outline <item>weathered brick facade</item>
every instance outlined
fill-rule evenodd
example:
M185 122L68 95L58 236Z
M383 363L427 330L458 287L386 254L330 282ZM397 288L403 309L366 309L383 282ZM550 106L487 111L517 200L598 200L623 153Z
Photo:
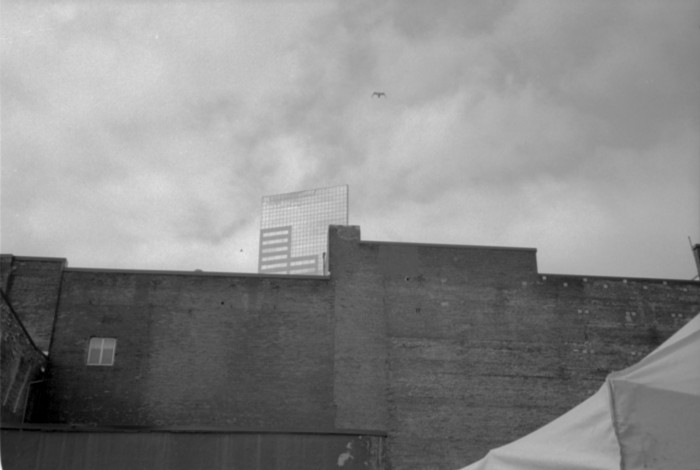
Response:
M353 227L341 227L339 236L331 236L331 272L336 285L336 311L363 324L369 311L384 322L385 337L367 339L366 350L386 351L383 362L372 357L374 368L384 365L388 456L394 468L448 469L462 466L481 457L489 449L523 436L573 407L598 389L609 372L634 364L700 311L700 282L545 275L537 273L535 249L524 249L361 242ZM365 351L365 342L355 345L356 351ZM368 372L368 388L375 385ZM371 377L382 375L370 368Z
M63 270L66 263L64 259L52 258L18 257L7 255L1 255L0 267L3 290L11 295L13 307L38 348L43 351L48 352Z
M290 429L305 431L333 428L333 340L332 295L327 279L252 277L187 273L148 273L66 269L51 354L49 422L80 424L108 423L125 426L181 426L230 427L256 429ZM117 338L115 362L113 367L86 367L88 340L93 336Z
M30 398L40 384L47 362L46 357L40 352L23 326L8 299L3 293L0 303L0 385L2 404L0 419L4 423L23 423L28 408L31 404Z
M44 293L61 286L54 314L25 315L29 323L52 324L46 412L33 415L33 421L82 426L126 426L135 428L204 429L221 431L386 434L386 468L455 469L481 457L489 449L525 435L580 402L599 387L608 373L633 364L700 311L700 282L551 275L538 273L535 249L436 245L361 241L358 227L331 227L329 239L329 277L293 277L183 272L152 272L62 268L60 276L45 276ZM87 345L92 336L117 338L115 365L108 367L86 367ZM15 296L14 286L30 285L27 281L11 278L10 297ZM27 276L33 271L27 264L11 276Z

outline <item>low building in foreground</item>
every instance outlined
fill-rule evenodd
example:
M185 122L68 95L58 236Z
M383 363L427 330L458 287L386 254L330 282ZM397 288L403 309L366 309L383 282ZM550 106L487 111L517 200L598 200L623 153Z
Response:
M60 459L62 468L275 469L303 468L454 469L482 457L489 449L516 439L563 413L598 389L608 373L634 363L700 312L700 281L540 274L534 249L361 241L359 226L331 226L329 233L329 275L301 276L70 268L65 260L2 255L2 455L4 468L53 468Z

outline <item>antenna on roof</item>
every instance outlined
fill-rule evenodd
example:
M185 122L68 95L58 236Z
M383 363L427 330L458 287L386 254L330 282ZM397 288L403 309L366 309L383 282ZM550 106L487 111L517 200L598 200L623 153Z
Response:
M688 235L688 240L692 251L698 273L697 275L692 278L692 280L695 280L696 278L700 278L700 244L695 244L694 246L691 239Z

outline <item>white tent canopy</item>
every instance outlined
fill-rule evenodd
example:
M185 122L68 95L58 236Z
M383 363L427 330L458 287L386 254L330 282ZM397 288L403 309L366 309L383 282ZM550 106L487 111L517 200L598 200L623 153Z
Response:
M700 470L700 314L664 343L637 364L624 370L610 374L598 392L575 408L536 431L518 440L489 452L485 458L461 470L626 470L657 469Z

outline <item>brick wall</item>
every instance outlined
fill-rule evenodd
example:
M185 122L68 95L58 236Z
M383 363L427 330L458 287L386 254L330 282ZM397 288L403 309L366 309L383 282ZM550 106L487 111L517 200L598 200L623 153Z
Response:
M0 419L3 424L14 423L22 423L26 408L31 405L30 396L34 396L35 389L43 375L43 370L46 365L46 359L35 346L28 335L12 312L12 306L7 302L7 298L3 295L0 301L0 386L2 402L2 408Z
M330 227L329 256L330 279L196 273L167 273L65 269L51 353L49 413L42 418L61 423L309 431L377 430L388 433L386 453L388 468L452 469L481 458L490 449L525 435L579 403L600 387L608 373L635 363L700 311L700 282L551 275L538 273L535 249L390 243L361 241L358 226ZM91 336L117 337L117 356L113 367L86 367L87 342Z
M66 270L51 355L51 409L47 419L53 422L90 424L103 423L133 426L177 426L299 430L330 429L334 426L333 388L333 301L328 279L154 273ZM115 364L111 367L86 366L87 345L91 336L117 338Z
M356 249L360 232L351 227L334 227L329 242L330 262L329 267L335 292L334 315L335 319L334 394L337 409L336 426L340 428L387 430L389 417L387 387L387 326L384 308L382 277L376 262L377 251L372 249L360 251Z
M456 469L482 457L488 450L529 433L582 401L601 386L608 373L632 365L700 311L700 282L540 275L537 271L534 249L440 246L361 242L358 228L331 229L331 270L336 288L336 317L363 318L370 309L375 317L384 316L386 336L383 349L373 335L355 335L354 349L374 356L370 364L384 363L388 439L387 457L393 468ZM371 367L355 370L355 381L371 383L378 375ZM334 236L341 229L343 237Z
M9 255L2 255L0 262L3 289L11 301L14 308L22 323L39 349L43 351L48 351L60 286L62 271L66 264L66 259L56 258L16 257Z

